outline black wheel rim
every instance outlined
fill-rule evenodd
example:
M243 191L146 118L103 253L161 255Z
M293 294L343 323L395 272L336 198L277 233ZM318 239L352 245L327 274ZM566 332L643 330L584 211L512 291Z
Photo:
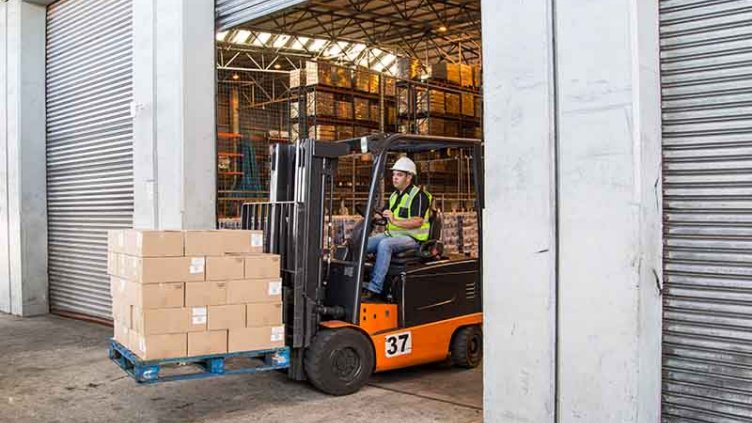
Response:
M338 379L349 382L357 378L360 374L362 370L362 361L359 353L354 348L343 348L334 350L330 356L332 372Z

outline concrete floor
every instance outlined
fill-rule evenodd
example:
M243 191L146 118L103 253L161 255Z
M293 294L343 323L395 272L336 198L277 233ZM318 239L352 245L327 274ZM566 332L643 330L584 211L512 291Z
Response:
M130 422L244 422L248 421L269 422L289 421L304 422L480 422L482 418L482 369L466 370L430 366L376 375L371 383L359 392L348 397L332 397L320 393L305 383L292 382L283 374L275 372L140 386L107 359L106 342L112 330L99 325L51 316L23 319L0 314L0 420L26 422L98 422L107 421Z

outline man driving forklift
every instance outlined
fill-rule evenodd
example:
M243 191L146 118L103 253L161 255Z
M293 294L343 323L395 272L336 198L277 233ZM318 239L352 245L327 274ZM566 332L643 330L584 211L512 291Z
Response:
M395 191L390 195L388 205L382 212L383 217L387 220L385 232L369 237L367 247L367 254L376 254L376 258L370 281L366 288L363 296L363 300L375 300L381 295L384 283L393 254L419 248L419 243L428 240L430 227L429 216L432 198L431 194L415 185L414 181L417 176L417 169L415 163L407 157L400 157L392 167L392 181Z

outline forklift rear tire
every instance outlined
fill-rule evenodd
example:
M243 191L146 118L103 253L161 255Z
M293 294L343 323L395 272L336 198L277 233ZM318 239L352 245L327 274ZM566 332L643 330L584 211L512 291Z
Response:
M370 340L358 330L347 328L330 330L320 330L305 353L304 366L307 377L316 388L330 395L347 395L358 391L367 381L373 372L375 361L374 353Z
M466 368L474 368L478 366L482 360L483 350L483 337L481 328L476 325L459 328L455 333L452 340L451 349L451 358L455 366Z

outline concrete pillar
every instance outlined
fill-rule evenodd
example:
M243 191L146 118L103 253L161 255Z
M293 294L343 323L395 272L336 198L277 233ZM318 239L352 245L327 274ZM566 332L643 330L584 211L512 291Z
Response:
M0 311L25 316L48 313L46 189L45 106L45 45L46 11L44 5L15 0L0 3Z
M486 314L485 413L488 422L652 422L660 420L661 253L660 100L658 57L658 11L655 2L620 0L602 3L571 0L483 1L486 138L487 215L484 238L487 255L495 259L485 261L484 297ZM552 234L553 245L546 245L545 233Z
M210 0L199 0L188 2L181 0L134 0L134 192L134 227L168 229L215 228L216 193L214 79L214 2Z
M484 314L485 348L484 379L484 409L487 422L552 422L554 414L555 344L555 262L556 256L555 217L553 97L551 29L548 0L512 1L487 0L482 3L484 63L485 203L484 226Z

